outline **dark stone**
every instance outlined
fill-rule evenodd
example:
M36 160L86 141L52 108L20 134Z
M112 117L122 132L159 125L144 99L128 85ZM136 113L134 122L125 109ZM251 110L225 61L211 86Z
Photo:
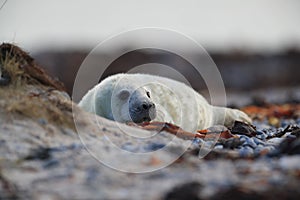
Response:
M3 73L2 71L2 75L0 77L0 86L6 86L10 84L11 80L10 76L6 73ZM2 70L2 68L0 65L0 70Z
M243 190L236 187L235 187L228 189L222 192L216 194L212 199L215 200L223 200L225 199L236 200L234 199L239 200L241 199L246 200L250 200L263 199L263 196L260 195L254 192L248 191L243 191Z
M52 159L48 161L47 160L44 164L43 162L43 167L46 168L51 168L56 166L59 165L59 161L56 159Z
M297 129L292 131L291 134L292 135L296 136L298 139L300 136L300 128Z
M181 200L185 199L194 200L199 200L201 199L199 195L201 190L201 184L200 184L196 182L192 182L188 183L185 183L181 185L175 187L170 191L168 192L164 198L166 200Z
M255 136L256 136L256 128L254 126L247 124L243 122L237 121L235 121L233 126L230 131L235 134L245 135L250 137Z
M41 147L37 149L36 149L29 155L24 158L26 160L46 160L51 158L51 148L47 148Z
M220 143L222 143L224 148L229 149L234 149L242 145L244 142L239 139L241 138L230 138L226 140L224 140Z
M300 138L291 137L287 137L284 141L281 142L279 146L276 150L276 151L270 154L270 156L279 156L283 154L293 155L298 154L300 154Z
M160 149L164 147L165 147L166 144L162 143L151 143L147 145L147 147L146 145L144 149L148 152L155 151Z
M265 200L282 199L287 199L294 200L299 199L299 192L297 191L295 186L292 187L294 188L289 189L285 187L281 188L282 187L275 187L262 192L257 192L242 188L237 187L233 187L218 193L211 198L209 199L216 200L225 200L223 199L238 200L242 199L245 200L252 200L261 199Z
M288 125L284 130L280 130L277 132L273 134L268 136L267 139L273 138L276 137L281 137L287 133L287 132L291 131L292 126L290 125Z

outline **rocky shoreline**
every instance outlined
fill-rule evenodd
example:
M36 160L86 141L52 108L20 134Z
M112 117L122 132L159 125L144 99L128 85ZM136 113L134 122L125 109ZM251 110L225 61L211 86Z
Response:
M239 124L229 128L231 133L235 137L225 138L197 138L186 140L177 137L167 131L156 132L143 130L137 127L132 127L107 120L87 113L78 108L67 96L63 91L61 85L50 77L37 71L38 67L28 55L20 49L8 44L0 45L1 57L1 70L9 75L10 79L8 83L0 86L0 199L222 199L226 198L235 199L298 199L300 195L299 187L300 181L300 131L299 104L279 105L262 105L244 109L253 117L255 127ZM137 135L145 137L136 139Z

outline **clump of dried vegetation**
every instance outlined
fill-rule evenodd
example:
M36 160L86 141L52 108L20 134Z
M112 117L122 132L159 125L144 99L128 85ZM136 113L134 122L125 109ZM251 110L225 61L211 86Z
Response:
M72 103L68 98L64 91L64 87L62 83L52 78L39 66L34 61L34 59L18 47L10 44L2 44L0 47L0 111L6 113L7 117L13 116L26 117L33 119L42 119L47 122L57 125L74 129L74 124L72 114Z

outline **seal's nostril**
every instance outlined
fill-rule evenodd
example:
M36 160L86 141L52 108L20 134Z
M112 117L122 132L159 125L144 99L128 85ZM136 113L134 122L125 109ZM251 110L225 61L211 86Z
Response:
M153 108L155 108L155 107L154 103L147 103L145 102L139 106L139 109L145 111L147 111Z
M143 109L147 110L148 109L148 105L146 104L142 104Z

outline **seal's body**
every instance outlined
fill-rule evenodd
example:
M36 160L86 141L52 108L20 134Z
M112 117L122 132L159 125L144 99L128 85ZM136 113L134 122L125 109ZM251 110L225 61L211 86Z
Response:
M205 99L205 98L184 83L167 78L158 76L142 74L117 74L107 78L97 85L86 94L79 103L80 107L87 111L109 119L121 122L131 122L139 123L145 121L149 121L153 120L173 123L188 131L192 131L207 128L213 125L222 124L226 126L231 126L235 120L250 122L252 121L246 114L239 110L222 107L211 106Z

